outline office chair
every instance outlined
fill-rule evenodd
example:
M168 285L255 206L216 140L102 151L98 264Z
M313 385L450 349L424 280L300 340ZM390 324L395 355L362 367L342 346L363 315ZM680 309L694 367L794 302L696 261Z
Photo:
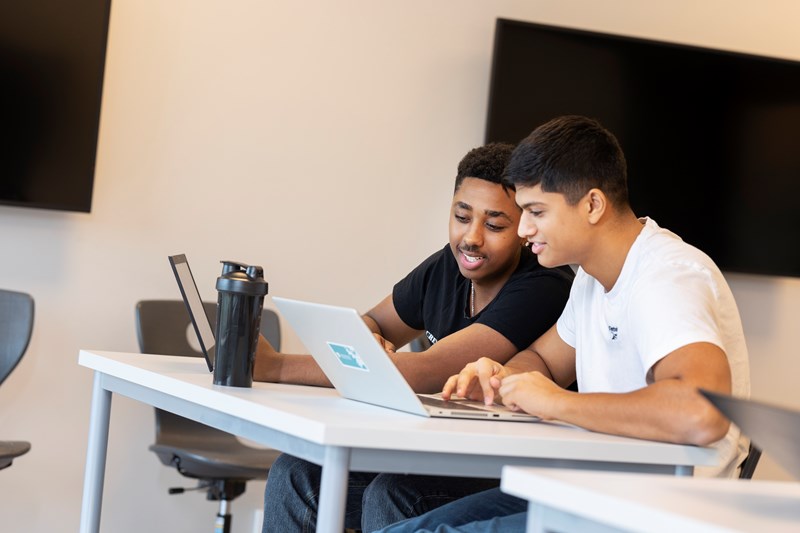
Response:
M206 490L208 500L220 502L214 531L229 533L232 519L229 510L230 502L244 492L247 480L266 479L269 468L280 453L276 450L255 448L244 444L233 435L171 413L156 408L156 439L149 449L155 453L164 465L175 467L183 476L198 479L198 486L192 489L176 488L169 489L170 494L182 493L186 490ZM136 304L136 326L139 345L141 353L202 357L202 353L196 350L189 344L188 335L195 336L187 310L182 300L143 300ZM262 312L260 332L279 351L281 342L278 315L273 311L266 309ZM216 323L216 303L203 302L204 308L212 324Z
M4 382L10 373L14 370L26 351L32 334L34 311L34 302L31 296L25 293L4 290L0 289L0 385ZM0 469L10 466L15 458L27 453L31 447L30 443L25 441L0 441Z

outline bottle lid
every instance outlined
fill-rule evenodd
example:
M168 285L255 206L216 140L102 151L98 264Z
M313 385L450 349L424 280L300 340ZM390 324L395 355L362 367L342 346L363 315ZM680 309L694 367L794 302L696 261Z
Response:
M243 294L251 296L262 296L268 294L268 284L263 278L263 268L260 266L246 264L233 261L224 261L220 261L223 265L221 276L217 278L216 289L222 292L229 292Z

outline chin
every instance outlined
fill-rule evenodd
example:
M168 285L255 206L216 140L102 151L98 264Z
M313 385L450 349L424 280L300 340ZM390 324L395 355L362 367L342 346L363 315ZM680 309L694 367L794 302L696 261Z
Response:
M547 262L547 255L545 254L538 254L534 253L537 259L540 264L543 264Z
M464 270L459 264L459 271L462 277L466 278L468 280L475 281L481 278L480 274L476 275L476 272L473 270Z
M538 255L537 258L540 265L547 268L553 268L561 265L563 263L559 263L551 261L545 256Z

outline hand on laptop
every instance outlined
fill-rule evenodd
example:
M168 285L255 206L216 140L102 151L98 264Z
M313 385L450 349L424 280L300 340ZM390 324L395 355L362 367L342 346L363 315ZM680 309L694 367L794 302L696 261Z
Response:
M514 411L521 411L538 416L545 420L549 419L554 407L565 394L572 394L561 387L540 372L535 371L506 375L497 391L502 395L502 402L508 408Z
M457 375L451 376L447 381L442 391L442 396L445 400L449 400L451 396L455 395L483 402L487 405L503 402L499 393L502 380L511 373L503 365L491 359L484 357L474 362L469 364Z

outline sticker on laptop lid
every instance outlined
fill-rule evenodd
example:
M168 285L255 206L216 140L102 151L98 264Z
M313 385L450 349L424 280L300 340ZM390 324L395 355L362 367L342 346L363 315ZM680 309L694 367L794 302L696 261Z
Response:
M347 367L365 371L369 371L369 370L357 352L354 347L330 342L326 343L342 365Z

